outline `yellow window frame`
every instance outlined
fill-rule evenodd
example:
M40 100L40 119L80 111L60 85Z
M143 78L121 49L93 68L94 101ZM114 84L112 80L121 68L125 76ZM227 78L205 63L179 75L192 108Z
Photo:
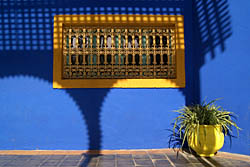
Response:
M180 88L185 87L185 58L184 35L184 19L182 15L54 15L54 29L53 54L53 88ZM176 51L176 78L172 79L63 79L62 76L63 69L62 68L63 58L62 60L63 38L63 24L71 24L96 25L100 24L105 25L141 25L143 28L143 25L149 25L154 26L161 25L166 22L176 24L176 45L175 43Z

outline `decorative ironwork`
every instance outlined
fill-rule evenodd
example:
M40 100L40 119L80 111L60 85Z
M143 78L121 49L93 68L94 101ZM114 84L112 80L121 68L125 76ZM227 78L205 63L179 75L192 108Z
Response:
M176 78L176 29L175 24L170 24L163 27L124 27L114 26L106 27L70 25L64 25L63 28L63 51L62 49L63 61L62 65L63 67L63 79L120 79L141 78L145 79L150 78L155 78L172 79Z

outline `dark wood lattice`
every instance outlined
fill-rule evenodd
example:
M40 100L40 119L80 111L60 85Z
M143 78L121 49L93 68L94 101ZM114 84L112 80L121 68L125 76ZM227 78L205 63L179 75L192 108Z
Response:
M169 24L168 26L160 27L108 27L63 25L63 64L62 62L63 70L63 79L118 79L141 78L145 79L150 78L156 78L171 79L176 78L176 29L175 24Z

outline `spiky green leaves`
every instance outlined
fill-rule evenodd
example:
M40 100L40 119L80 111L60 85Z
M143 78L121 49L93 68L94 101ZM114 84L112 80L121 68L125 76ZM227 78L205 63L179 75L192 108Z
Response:
M235 127L239 136L239 131L240 129L232 119L236 117L233 113L223 109L221 106L217 106L217 105L213 103L215 102L219 99L216 99L212 101L208 103L207 104L204 100L201 104L196 104L189 106L184 106L182 109L174 111L178 113L178 115L175 119L173 130L175 133L175 130L178 126L178 132L176 133L179 133L181 138L183 139L182 146L189 135L191 135L196 129L198 134L199 130L199 125L219 125L221 126L224 133L226 136L230 131L232 134L232 127Z

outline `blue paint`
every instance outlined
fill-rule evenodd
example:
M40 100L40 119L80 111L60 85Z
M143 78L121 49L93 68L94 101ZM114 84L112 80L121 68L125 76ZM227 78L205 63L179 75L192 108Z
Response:
M67 149L71 149L74 147L67 141L70 141L75 144L74 148L86 148L88 144L86 128L85 124L84 124L78 107L70 95L64 90L55 90L51 87L51 83L40 78L19 75L17 76L2 78L0 84L0 90L1 94L0 98L1 104L1 124L0 129L2 138L1 139L1 149L12 149L16 150L21 149L58 149L62 148Z
M213 1L209 0L169 0L153 2L145 0L141 1L107 0L98 2L74 0L74 4L69 0L60 1L54 0L15 2L8 0L0 3L3 10L0 10L0 125L0 150L67 149L71 150L94 149L129 149L162 148L168 147L168 137L169 133L166 129L171 128L171 123L176 114L170 111L181 108L184 104L202 101L206 96L208 100L223 97L218 103L239 115L238 124L243 129L240 133L240 137L233 140L231 149L227 138L222 151L245 154L250 155L249 145L250 141L249 119L250 103L249 95L250 91L250 80L249 76L250 66L248 66L250 49L249 45L250 25L247 21L250 14L248 7L250 2L242 2L230 0ZM186 88L180 89L73 89L57 90L52 88L53 40L53 15L58 14L95 14L180 14L184 15L185 21Z

